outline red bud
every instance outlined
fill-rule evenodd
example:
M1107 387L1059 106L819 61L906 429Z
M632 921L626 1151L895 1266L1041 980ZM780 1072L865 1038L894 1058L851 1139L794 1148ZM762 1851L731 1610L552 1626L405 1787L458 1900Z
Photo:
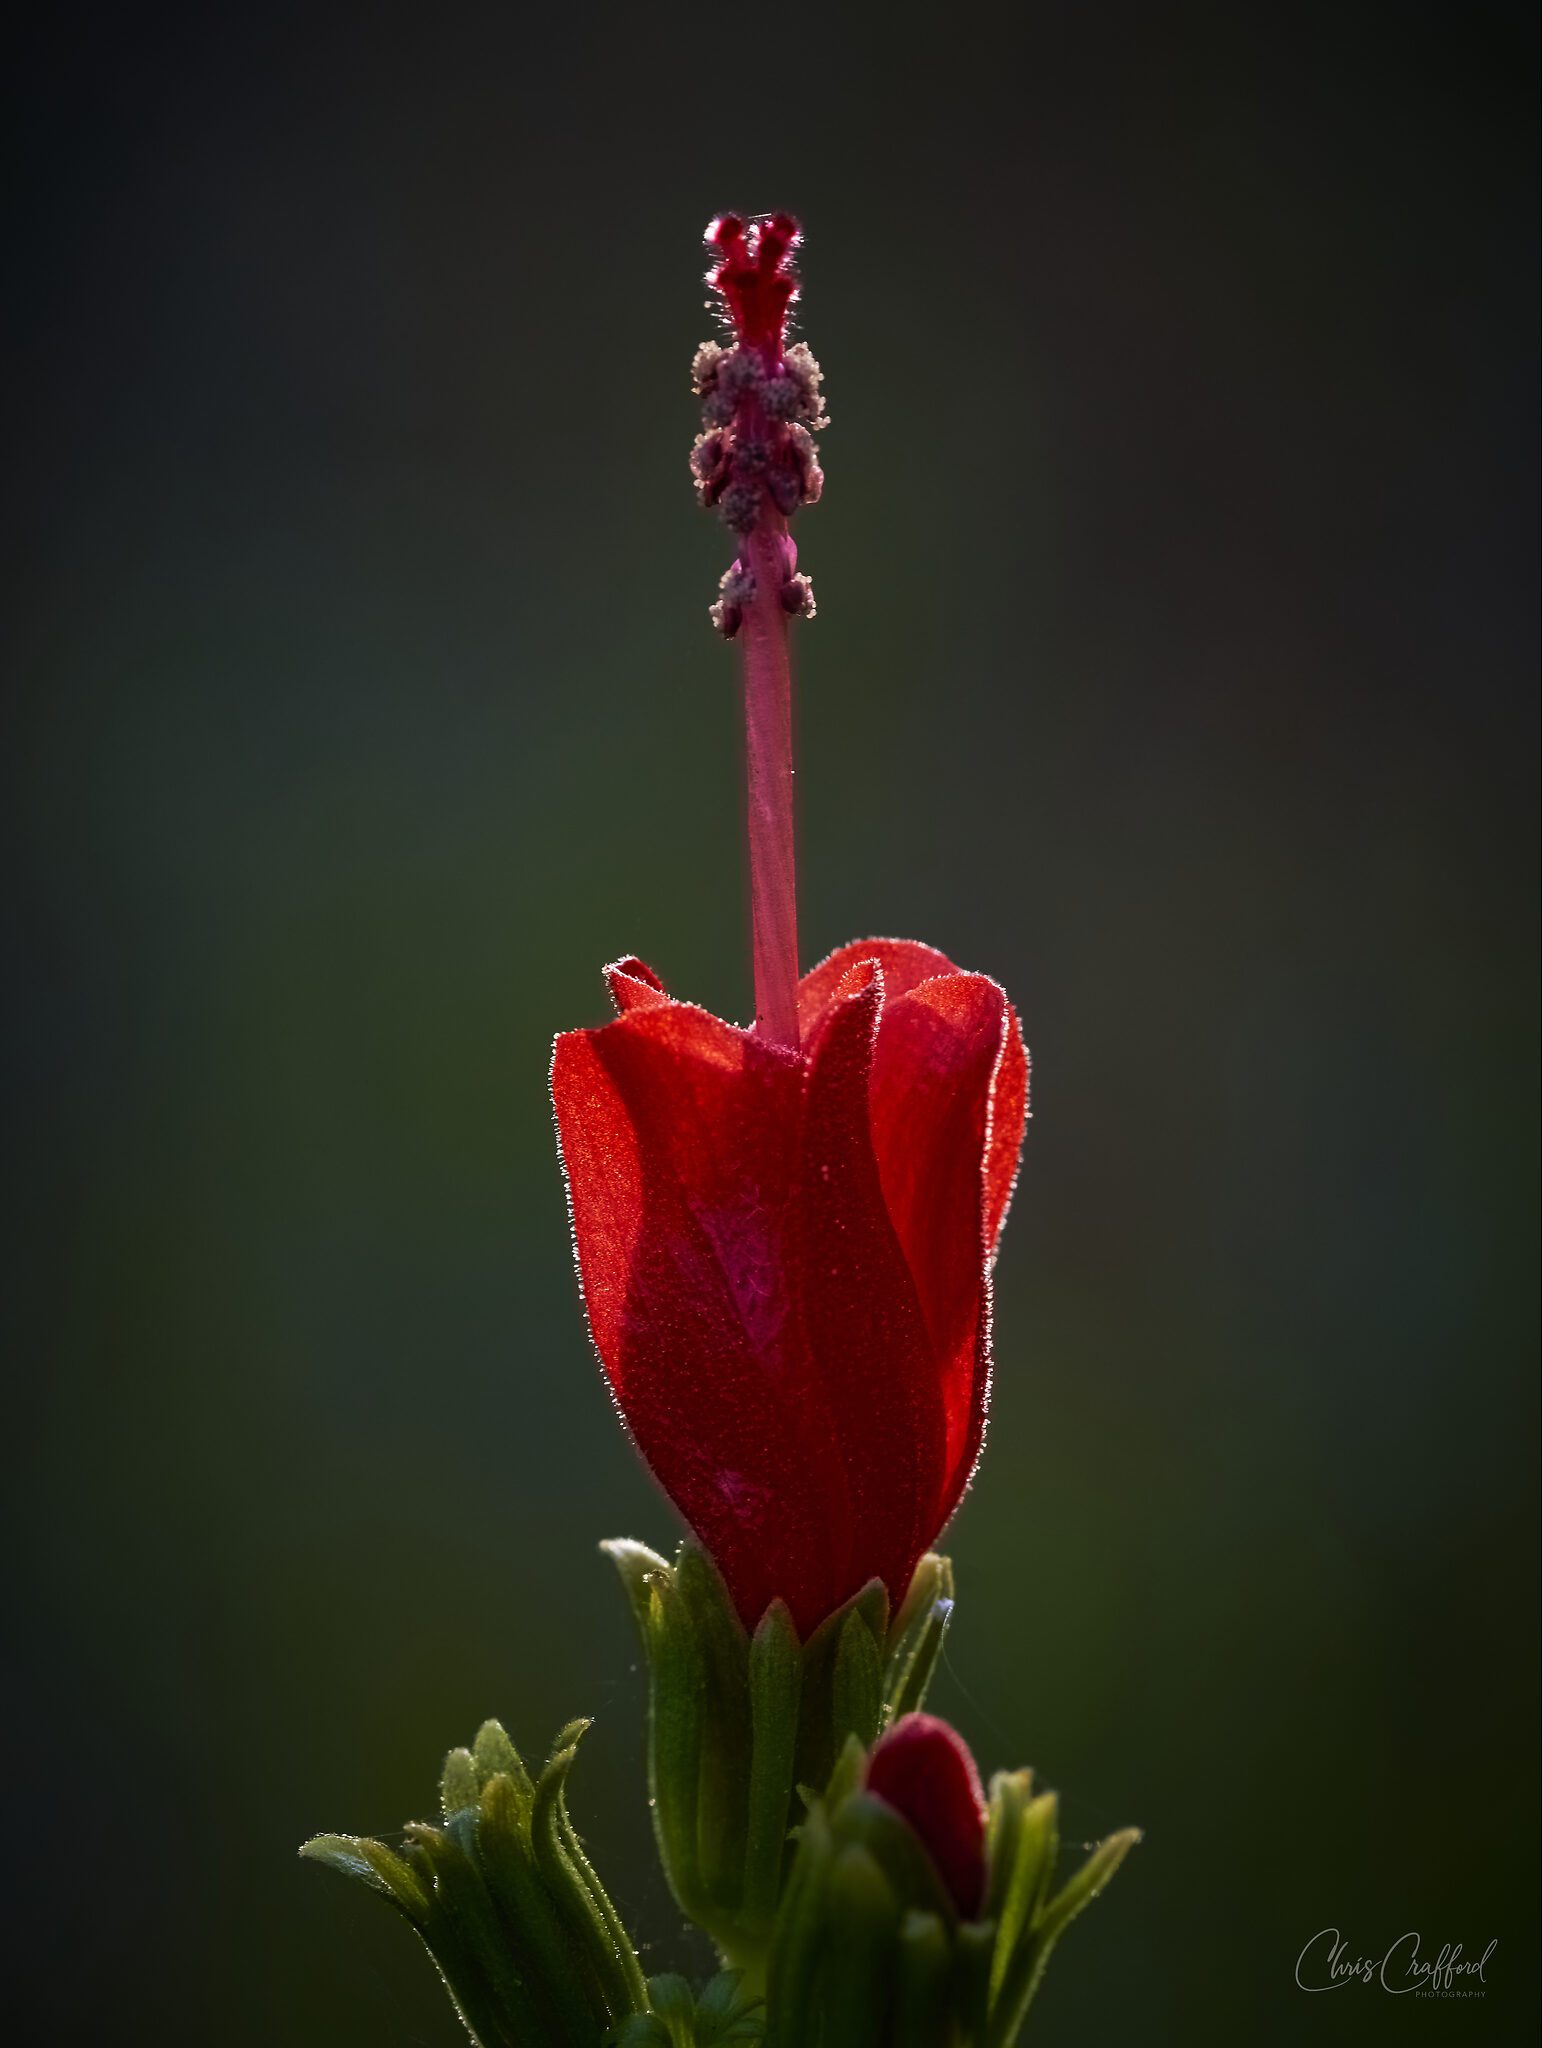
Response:
M965 1742L947 1723L930 1715L915 1713L903 1717L877 1742L868 1760L867 1790L898 1812L922 1842L964 1920L976 1918L983 1902L986 1874L985 1846L987 1811L978 1769Z

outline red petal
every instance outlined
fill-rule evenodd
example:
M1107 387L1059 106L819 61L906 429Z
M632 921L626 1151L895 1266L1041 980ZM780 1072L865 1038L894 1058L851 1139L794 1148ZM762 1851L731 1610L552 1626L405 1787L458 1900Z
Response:
M958 971L952 962L938 950L920 942L898 939L875 938L857 941L838 948L802 978L799 990L799 1019L801 1040L806 1045L846 973L862 962L875 960L883 971L885 1000L890 1004L926 979Z
M923 1308L936 1355L945 1414L946 1456L939 1496L923 1546L933 1541L959 1503L982 1442L990 1376L988 1271L1014 1185L1026 1114L1028 1066L1016 1013L997 986L984 977L964 974L938 949L909 940L869 939L840 948L805 977L800 989L800 1019L806 1042L844 975L858 962L875 959L883 967L886 997L874 1072L873 1137L888 1205Z
M868 961L844 975L825 1008L806 1056L804 1135L796 1204L800 1241L796 1280L806 1343L818 1369L846 1468L854 1518L856 1549L843 1599L874 1575L883 1579L896 1603L903 1598L917 1559L936 1533L935 1508L944 1473L945 1422L936 1362L909 1266L894 1228L881 1184L871 1125L871 1083L875 1036L884 993L883 974Z
M1016 1010L1007 1004L1008 1029L992 1091L988 1146L985 1165L985 1213L987 1250L994 1259L1016 1180L1028 1113L1030 1074L1030 1063Z
M945 1454L930 1539L942 1528L966 1485L982 1440L990 1371L985 1167L993 1085L1008 1033L1011 1010L1000 987L983 976L956 973L927 981L887 1007L880 1033L872 1085L873 1132L886 1201L918 1291L938 1365L945 1422Z
M722 1570L740 1613L750 1625L781 1594L805 1632L840 1602L850 1575L851 1518L846 1480L821 1382L801 1338L793 1283L792 1192L800 1175L800 1065L694 1007L673 1002L634 1008L606 1028L558 1037L552 1086L590 1330L616 1400L644 1458Z
M927 1851L963 1919L973 1919L981 1909L985 1892L987 1810L977 1766L966 1744L948 1724L932 1716L915 1712L900 1719L875 1745L868 1759L866 1789L883 1800L907 1821Z
M606 965L603 971L609 992L618 1015L637 1009L653 1008L669 1000L662 981L648 965L635 956L629 956Z
M1010 1194L1025 1109L1026 1065L1014 1014L993 982L958 972L935 948L878 939L843 948L806 978L799 996L805 1055L798 1061L666 994L656 974L632 957L606 969L619 1021L557 1040L552 1084L591 1331L616 1400L654 1472L719 1564L747 1623L780 1595L804 1634L875 1574L902 1598L916 1560L953 1511L979 1449L988 1379L988 1258Z

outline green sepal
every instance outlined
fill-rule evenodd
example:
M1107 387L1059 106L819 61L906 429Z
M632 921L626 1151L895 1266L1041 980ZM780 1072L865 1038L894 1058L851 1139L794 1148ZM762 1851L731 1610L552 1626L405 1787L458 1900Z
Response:
M1039 1902L1027 1931L1018 1935L1003 1968L993 1967L989 2028L985 2048L1013 2048L1055 1946L1064 1930L1106 1886L1142 1833L1136 1829L1124 1829L1100 1843L1056 1896L1045 1903L1058 1841L1053 1809L1040 1827L1049 1844L1039 1886ZM1029 1806L1028 1817L1053 1797L1048 1795Z
M900 1923L895 1986L895 2018L892 2048L935 2048L936 2043L946 2040L949 2015L950 1984L954 1945L945 1921L936 1914L913 1909L905 1913Z
M850 1675L862 1633L872 1637L876 1620L878 1641L883 1640L886 1596L876 1580L851 1602L831 1615L810 1636L802 1648L796 1770L797 1784L820 1790L826 1785L836 1758L848 1735L855 1733L864 1746L876 1737L877 1727L853 1726L842 1713L861 1710L861 1702L849 1691L843 1700L836 1689L841 1663L841 1647L849 1625L854 1630L847 1649L846 1671Z
M479 1864L520 1970L550 2011L559 2040L581 2039L617 2009L566 1923L555 1896L533 1856L528 1827L514 1783L506 1773L497 1773L481 1788L475 1838Z
M470 1750L463 1747L450 1750L445 1758L440 1785L441 1810L446 1820L458 1812L477 1807L481 1788L481 1779Z
M600 1546L616 1563L633 1608L650 1672L648 1763L650 1802L661 1859L676 1899L687 1916L715 1933L719 1918L703 1884L699 1851L699 1798L703 1767L703 1719L707 1681L707 1665L673 1567L642 1545L619 1539Z
M703 1904L713 1923L732 1924L740 1912L745 1888L748 1814L746 1792L752 1769L752 1731L749 1681L750 1641L715 1567L698 1545L684 1543L674 1573L675 1591L701 1665L703 1688L699 1723L695 1794L696 1859Z
M533 1796L533 1788L523 1761L507 1733L496 1719L487 1719L478 1731L471 1752L481 1787L494 1775L503 1775L510 1779L527 1815Z
M865 1776L867 1749L854 1734L847 1738L829 1778L824 1795L824 1800L832 1812L836 1810L861 1787Z
M581 1846L566 1806L566 1784L581 1738L591 1724L583 1719L570 1722L557 1738L550 1757L535 1786L530 1831L536 1865L591 1982L600 1987L605 2005L612 2012L640 2009L646 2001L645 1984L633 1945Z
M387 1889L392 1899L416 1925L427 1925L431 1915L432 1901L415 1872L385 1845L370 1838L361 1838L359 1845L360 1851L375 1875Z
M801 1680L801 1649L786 1604L777 1601L765 1612L751 1641L748 1662L748 1686L751 1721L751 1756L745 1835L742 1919L746 1926L769 1936L789 1857L789 1819L793 1792Z
M768 1970L768 2048L806 2048L818 2039L816 2008L826 1874L834 1855L833 1833L825 1808L816 1800L799 1832L799 1848L777 1917Z
M986 1913L997 1925L998 1935L990 1988L992 1999L998 1997L1014 1950L1027 1929L1035 1922L1051 1877L1058 1847L1058 1803L1053 1793L1032 1797L1032 1772L1026 1770L999 1774L992 1780L988 1846L989 1878Z
M1130 1828L1117 1832L1097 1845L1080 1868L1045 1909L1040 1924L1040 1932L1056 1936L1101 1893L1129 1852L1142 1838L1142 1830Z
M408 1865L377 1839L333 1834L318 1836L301 1845L300 1856L323 1864L360 1881L395 1904L415 1925L426 1925L431 1913L430 1896Z
M639 1633L649 1672L648 1775L653 1822L666 1877L683 1912L712 1936L726 1962L762 1974L778 1901L791 1869L795 1787L822 1789L848 1736L870 1745L883 1722L887 1676L896 1644L885 1586L873 1579L801 1644L785 1605L773 1602L752 1633L745 1630L716 1568L698 1544L687 1538L672 1565L646 1546L621 1539L600 1546L618 1569ZM952 1574L943 1561L930 1559L923 1580L930 1593ZM907 1668L918 1648L914 1630L900 1649Z
M958 1930L954 1953L954 1973L952 1989L953 2034L946 2039L977 2048L988 2039L990 2007L990 1981L998 1931L991 1920L962 1924Z
M909 1823L884 1801L862 1790L855 1790L840 1804L836 1832L843 1845L864 1847L884 1873L899 1901L940 1918L950 1928L959 1917L929 1855Z
M465 2023L482 2048L521 2048L522 2041L539 2038L547 2020L513 1961L494 1906L475 1857L474 1822L469 1814L461 1814L444 1830L415 1822L405 1830L432 1872L436 1899L442 1908L444 1925L432 1930L439 1936L429 1944Z
M823 1961L822 2040L834 2048L883 2048L888 2039L900 1910L896 1896L878 1860L860 1843L840 1848L830 1868L826 1889L827 1909L840 1931L840 1941L826 1946Z
M1092 1903L1142 1836L1140 1827L1128 1827L1098 1844L1085 1863L1037 1917L1031 1932L1016 1950L991 2009L987 2048L1013 2048L1055 1947L1073 1920Z
M926 1553L918 1563L910 1587L887 1637L884 1674L885 1724L922 1708L938 1661L955 1602L954 1574L950 1560L936 1553Z
M838 1745L851 1735L868 1744L877 1736L883 1710L883 1670L880 1648L882 1629L875 1633L868 1616L854 1608L844 1620L837 1643L832 1684L832 1733Z

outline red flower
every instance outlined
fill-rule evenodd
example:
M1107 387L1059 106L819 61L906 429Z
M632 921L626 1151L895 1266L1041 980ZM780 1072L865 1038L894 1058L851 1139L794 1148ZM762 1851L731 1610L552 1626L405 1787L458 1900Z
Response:
M966 1743L946 1722L921 1712L902 1717L874 1746L867 1763L866 1788L905 1818L927 1851L963 1919L978 1916L985 1896L987 1810L978 1770Z
M989 1386L990 1266L1014 1182L1026 1112L1028 1066L1015 1013L1000 987L917 942L873 939L842 948L800 981L796 1051L668 997L653 972L634 958L606 969L617 1020L557 1037L551 1083L589 1329L620 1412L654 1473L718 1566L747 1626L780 1596L803 1636L875 1576L897 1603L967 1487L981 1445Z

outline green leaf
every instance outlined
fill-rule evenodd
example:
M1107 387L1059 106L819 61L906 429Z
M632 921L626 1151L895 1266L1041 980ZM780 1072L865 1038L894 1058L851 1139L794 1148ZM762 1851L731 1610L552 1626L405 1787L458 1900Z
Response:
M682 2024L690 2027L694 2024L695 2000L688 1979L676 1973L661 1973L648 1979L647 1988L650 2003L655 2014L672 2027Z
M743 1999L740 1989L744 1973L739 1970L727 1970L718 1973L701 1988L696 2001L698 2020L704 2018L725 2021L734 2019L761 2001Z
M670 2035L664 2023L652 2014L638 2013L628 2016L610 2038L616 2048L671 2048Z
M763 2023L755 2012L762 2001L745 1999L740 1993L741 1972L734 1970L719 1973L695 1994L686 1979L672 1972L650 1977L646 1988L653 2008L647 2028L637 2019L622 2027L614 2036L615 2048L727 2048L727 2044L763 2040Z

